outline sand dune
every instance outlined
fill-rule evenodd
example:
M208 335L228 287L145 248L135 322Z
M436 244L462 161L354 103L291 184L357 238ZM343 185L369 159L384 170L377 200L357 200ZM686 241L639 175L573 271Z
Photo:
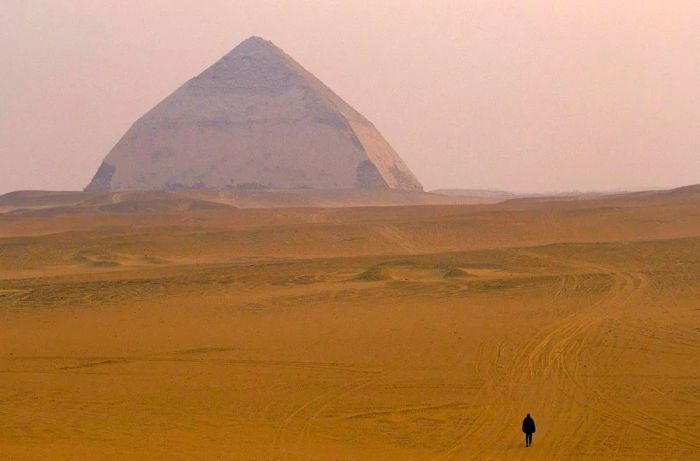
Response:
M82 199L84 205L58 204L53 211L0 214L0 320L5 327L0 338L0 446L6 459L225 459L258 460L664 459L691 460L700 452L700 305L700 195L697 187L667 192L640 193L575 200L515 200L498 204L382 207L239 209L230 205L202 210L190 205L203 197L127 197L126 203L167 203L164 209L151 206L103 208L114 204L97 195ZM525 449L518 424L526 412L534 414L538 427L533 447Z

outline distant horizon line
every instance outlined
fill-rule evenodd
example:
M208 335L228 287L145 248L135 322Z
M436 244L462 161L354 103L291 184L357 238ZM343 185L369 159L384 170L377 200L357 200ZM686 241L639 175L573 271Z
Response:
M424 189L423 193L443 194L451 192L456 192L479 194L507 194L515 197L532 196L555 196L597 194L610 194L668 191L690 187L700 186L700 182L673 186L646 186L592 189L548 190L539 191L535 190L527 191L517 191L495 188L444 187ZM311 191L341 191L353 190L360 191L365 190L371 192L372 188L339 188L335 189L307 188L285 189L258 189L254 190L240 189L194 188L170 189L128 189L103 192L87 192L81 189L20 189L4 192L0 191L0 196L17 193L30 192L71 193L91 193L95 194L106 193L133 192L177 192L183 190L203 190L237 192L241 193L260 192ZM399 189L386 188L381 190L394 191L399 193L407 191Z

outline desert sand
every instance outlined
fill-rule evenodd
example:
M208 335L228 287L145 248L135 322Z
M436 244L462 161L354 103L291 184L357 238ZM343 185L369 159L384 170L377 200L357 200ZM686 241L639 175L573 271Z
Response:
M233 208L227 200L173 196L84 196L72 194L0 200L0 458L13 460L136 459L317 460L696 460L700 445L700 186L670 191L567 200L513 200L498 204L301 208ZM525 448L519 422L530 411L539 426L532 447Z

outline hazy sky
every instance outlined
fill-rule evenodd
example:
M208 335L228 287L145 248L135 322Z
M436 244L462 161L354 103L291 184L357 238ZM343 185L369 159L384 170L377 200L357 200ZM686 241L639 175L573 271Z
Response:
M390 1L368 0L317 1L287 0L2 0L0 11L0 192L19 189L78 189L87 184L103 157L136 119L188 79L198 73L250 35L260 35L281 47L375 124L428 189L443 187L492 188L520 191L588 190L633 187L667 187L700 182L700 0L562 0Z

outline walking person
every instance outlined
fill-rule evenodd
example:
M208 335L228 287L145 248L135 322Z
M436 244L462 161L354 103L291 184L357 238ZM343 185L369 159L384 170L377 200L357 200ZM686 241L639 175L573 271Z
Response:
M535 421L528 412L522 423L522 430L524 434L525 432L526 447L531 446L532 442L532 436L536 431Z

